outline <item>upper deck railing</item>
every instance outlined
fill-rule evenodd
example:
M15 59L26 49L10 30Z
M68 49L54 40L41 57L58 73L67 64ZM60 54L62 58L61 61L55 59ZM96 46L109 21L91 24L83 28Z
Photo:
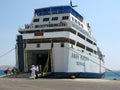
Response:
M35 25L31 24L25 24L25 26L19 28L19 31L29 30L34 29L34 30L39 29L45 29L49 28L47 29L51 28L55 28L56 27L60 28L64 26L68 26L68 22L61 21L60 23L52 24L44 24L40 25L40 24Z

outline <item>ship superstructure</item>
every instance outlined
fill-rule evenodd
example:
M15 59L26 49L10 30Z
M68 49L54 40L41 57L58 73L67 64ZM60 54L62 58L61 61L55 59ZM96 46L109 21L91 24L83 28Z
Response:
M31 65L42 65L42 71L51 72L51 74L57 75L58 74L62 76L76 75L78 77L100 77L102 76L104 72L104 67L103 69L104 63L103 56L96 43L96 41L92 35L91 30L89 23L87 23L83 16L73 9L73 7L68 5L64 5L66 6L55 6L51 7L39 8L34 10L34 15L31 23L29 24L25 24L24 28L19 28L19 33L21 34L17 36L17 43L16 56L17 58L16 63L17 61L17 66L20 70L29 71Z

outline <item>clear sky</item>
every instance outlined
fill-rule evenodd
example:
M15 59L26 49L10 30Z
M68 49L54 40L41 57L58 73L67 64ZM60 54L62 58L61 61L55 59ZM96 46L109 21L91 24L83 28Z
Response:
M78 5L78 7L73 8L78 11L81 15L85 17L88 22L89 22L92 29L93 36L94 36L97 41L97 43L100 48L102 52L105 56L105 66L110 69L116 70L120 70L120 40L120 0L73 0L73 4ZM0 0L0 44L0 56L15 47L16 41L16 36L18 33L18 28L22 26L24 26L24 24L30 23L32 19L34 13L33 12L35 8L37 8L60 5L68 5L70 0ZM3 57L0 57L0 65L15 65L15 51L12 51L12 52Z

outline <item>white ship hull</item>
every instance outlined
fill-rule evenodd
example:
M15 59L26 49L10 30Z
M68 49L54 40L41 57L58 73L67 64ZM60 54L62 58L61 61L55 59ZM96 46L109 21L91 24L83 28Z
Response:
M92 55L86 54L86 53L79 50L70 44L66 43L64 43L64 47L61 47L61 43L55 43L53 44L53 48L51 48L51 43L43 44L41 43L39 48L36 47L36 44L26 44L26 47L24 53L24 60L25 58L24 64L25 72L29 71L30 68L32 64L42 64L38 61L46 60L44 61L47 62L49 56L49 59L48 72L52 72L55 77L58 76L68 77L72 75L76 75L78 77L86 77L99 78L103 76L104 72L104 68L101 66L105 65L97 58L99 57L93 57ZM43 65L43 69L45 66L45 62ZM40 56L40 58L37 57ZM45 57L45 59L42 58Z

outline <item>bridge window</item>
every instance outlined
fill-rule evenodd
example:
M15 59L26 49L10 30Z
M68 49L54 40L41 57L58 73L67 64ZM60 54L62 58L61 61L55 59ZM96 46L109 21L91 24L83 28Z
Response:
M34 19L33 22L39 22L39 19Z
M77 20L75 18L75 23L77 23Z
M52 19L53 21L58 20L58 17L52 17Z
M72 21L74 21L74 18L72 16Z
M78 25L81 25L79 21L78 20Z
M66 20L69 19L69 16L64 16L63 15L62 20Z
M43 18L43 21L49 21L49 18Z

